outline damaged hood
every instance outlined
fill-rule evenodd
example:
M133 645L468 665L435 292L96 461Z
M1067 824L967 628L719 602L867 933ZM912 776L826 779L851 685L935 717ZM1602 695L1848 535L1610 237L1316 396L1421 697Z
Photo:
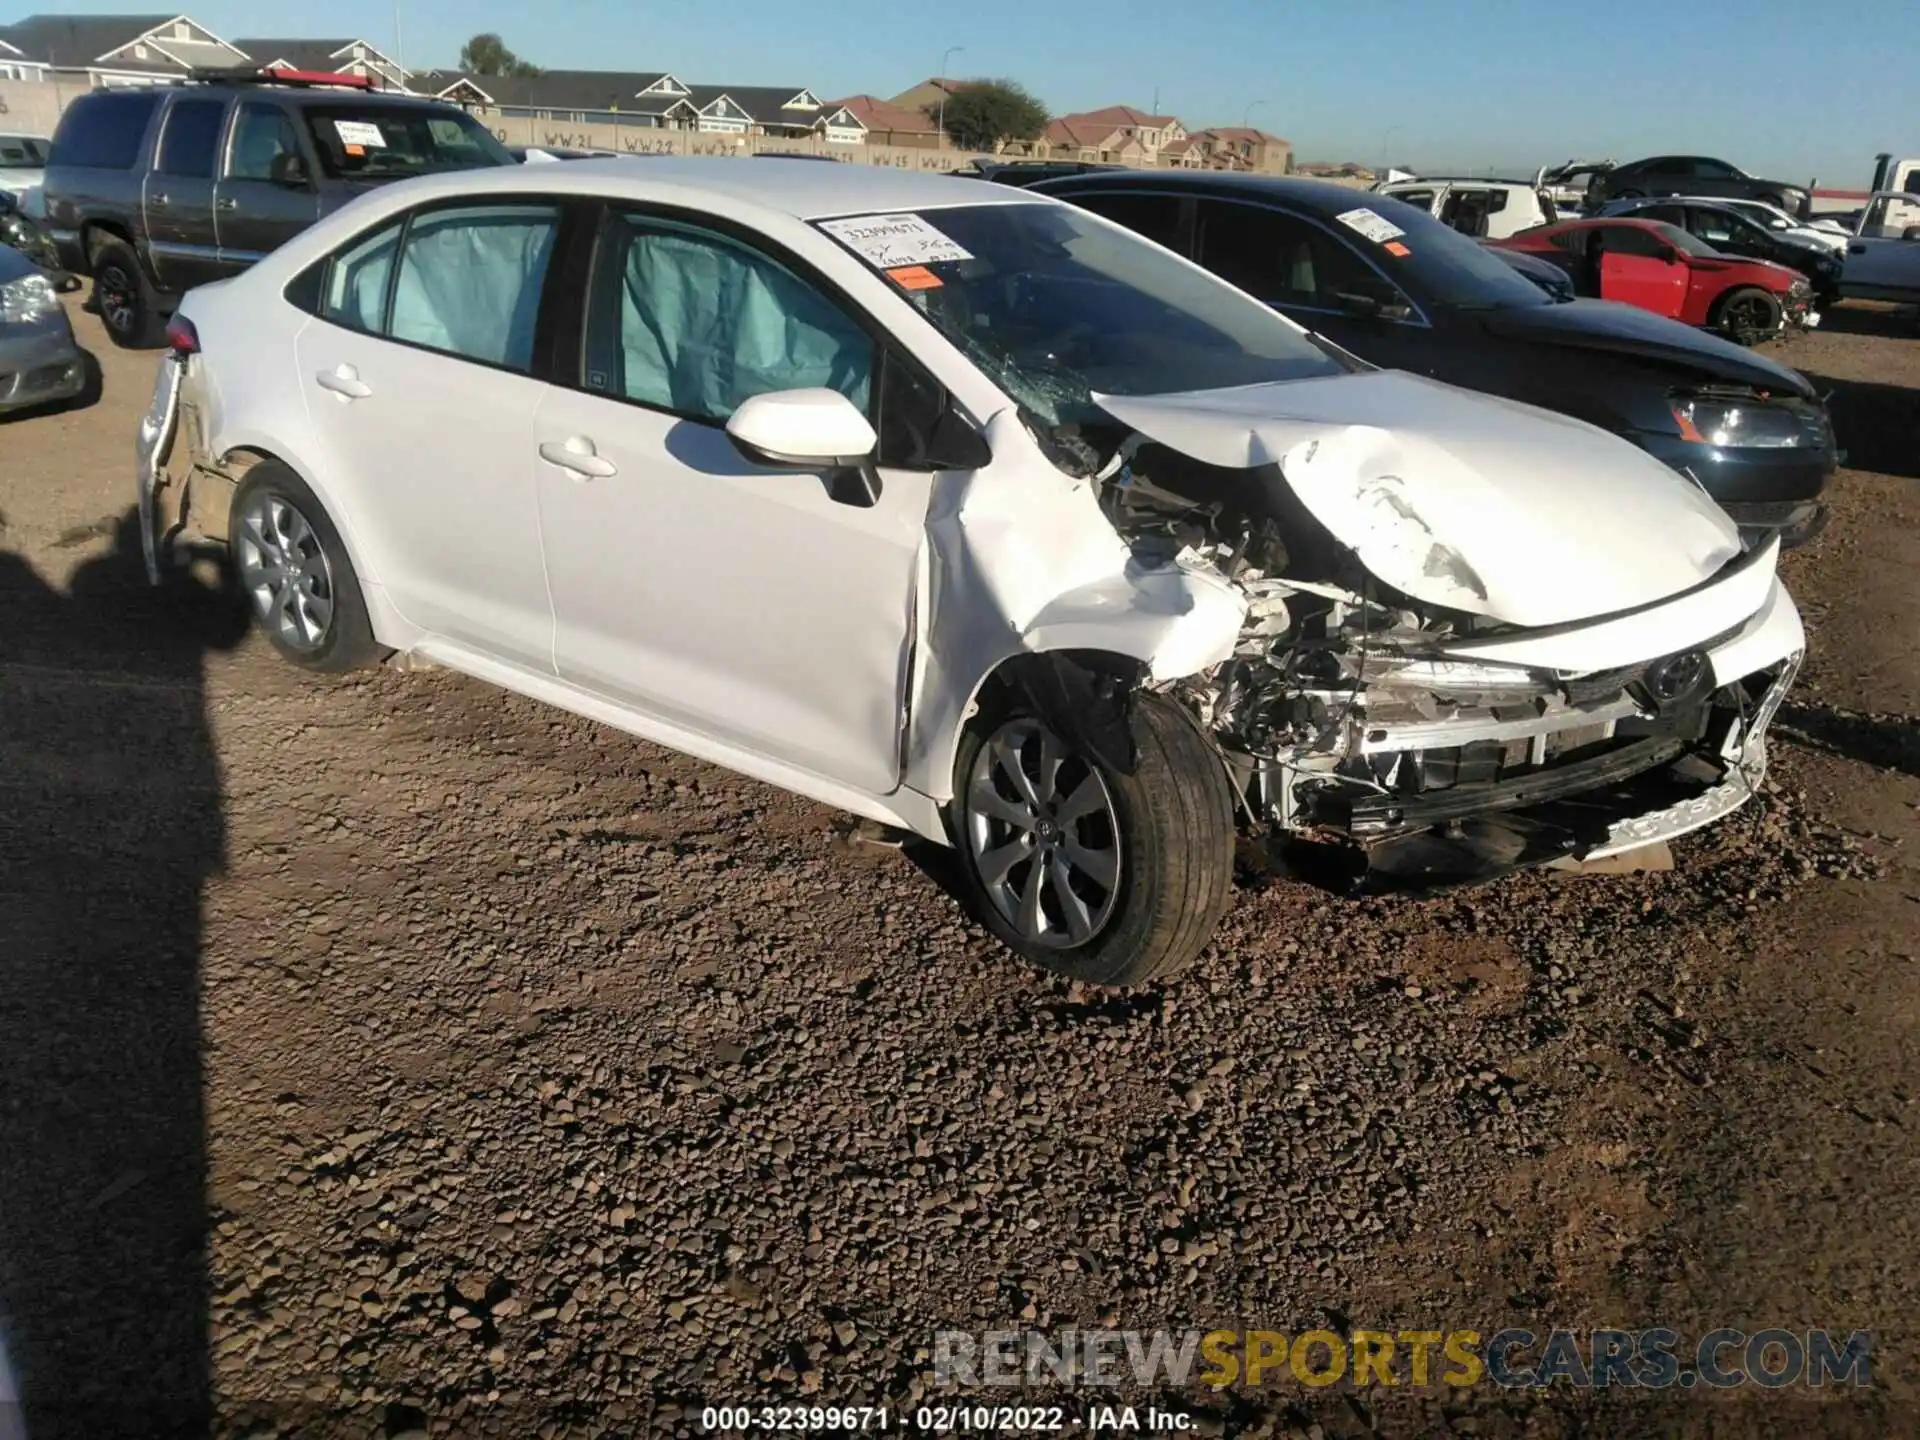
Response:
M1700 584L1741 552L1735 525L1696 485L1625 441L1580 421L1393 370L1147 397L1094 396L1105 410L1144 436L1209 465L1242 470L1275 465L1307 510L1375 576L1415 599L1525 627L1552 625L1640 607Z
M1814 396L1812 384L1800 373L1725 340L1635 306L1608 301L1583 299L1558 304L1515 307L1488 312L1483 323L1488 331L1505 338L1637 356L1691 368L1706 378L1807 398Z

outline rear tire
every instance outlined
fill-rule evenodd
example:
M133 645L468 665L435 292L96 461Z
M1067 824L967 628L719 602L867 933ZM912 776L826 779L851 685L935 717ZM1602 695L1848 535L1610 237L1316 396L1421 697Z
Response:
M1731 290L1717 302L1710 323L1715 330L1739 344L1751 345L1770 338L1779 332L1784 314L1780 301L1773 293L1756 286L1744 286Z
M255 626L287 661L313 671L342 672L368 665L380 657L357 573L335 526L309 487L289 468L276 460L254 465L234 494L229 519L231 570Z
M1097 986L1136 985L1172 974L1194 960L1207 945L1231 899L1234 844L1233 796L1220 755L1185 709L1160 694L1136 694L1130 722L1138 759L1132 775L1124 775L1077 750L1021 700L983 708L961 743L949 824L975 913L1002 942L1034 964Z
M164 341L165 318L159 311L157 295L148 282L133 250L122 241L109 240L100 245L92 258L93 300L109 339L120 348L139 350L158 348Z

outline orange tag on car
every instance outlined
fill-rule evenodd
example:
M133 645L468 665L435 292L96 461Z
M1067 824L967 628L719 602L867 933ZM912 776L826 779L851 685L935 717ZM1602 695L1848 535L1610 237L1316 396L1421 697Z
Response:
M945 283L924 265L891 268L885 272L891 280L903 288L911 291L939 288Z
M1389 241L1383 248L1389 253L1397 257L1404 257L1410 254L1410 250L1403 244L1397 241Z
M349 144L344 147L344 153L348 156L364 156L366 152L364 146L357 144Z

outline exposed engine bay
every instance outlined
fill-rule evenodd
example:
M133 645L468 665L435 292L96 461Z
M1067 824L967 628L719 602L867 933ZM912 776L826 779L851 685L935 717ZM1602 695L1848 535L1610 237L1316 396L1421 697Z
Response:
M1167 685L1219 741L1252 828L1290 844L1297 857L1313 854L1340 884L1382 887L1476 879L1524 864L1624 850L1618 826L1650 811L1689 806L1720 789L1728 800L1699 824L1744 800L1759 772L1742 768L1748 746L1791 679L1791 664L1717 689L1705 645L1598 673L1572 674L1448 655L1445 643L1512 631L1498 621L1417 601L1376 579L1297 500L1275 464L1250 470L1217 468L1134 434L1101 467L1101 508L1144 566L1175 565L1224 577L1247 597L1247 620L1230 659Z

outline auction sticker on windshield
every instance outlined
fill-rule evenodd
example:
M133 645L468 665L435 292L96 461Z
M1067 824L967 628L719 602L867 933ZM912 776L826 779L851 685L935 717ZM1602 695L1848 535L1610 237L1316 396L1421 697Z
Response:
M334 120L334 128L343 144L385 148L385 141L378 124L370 122L349 120Z
M1339 214L1334 218L1367 238L1379 243L1395 240L1404 235L1405 231L1371 209L1362 207Z
M917 214L896 214L821 221L818 227L873 266L884 271L971 259L971 254Z

